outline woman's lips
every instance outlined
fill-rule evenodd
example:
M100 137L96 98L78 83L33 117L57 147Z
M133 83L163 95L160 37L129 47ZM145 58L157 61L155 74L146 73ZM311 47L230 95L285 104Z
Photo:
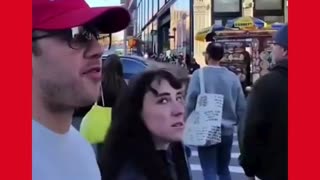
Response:
M172 124L171 127L178 128L183 128L184 127L184 123L182 122L179 122Z

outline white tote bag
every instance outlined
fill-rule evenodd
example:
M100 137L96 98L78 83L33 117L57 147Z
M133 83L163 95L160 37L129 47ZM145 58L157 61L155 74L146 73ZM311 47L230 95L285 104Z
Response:
M197 102L195 110L193 111L187 119L184 134L183 140L185 145L196 146L208 146L217 144L221 142L221 129L223 106L224 96L220 94L210 94L205 92L204 77L203 72L203 68L199 69L200 87L200 93L197 98Z

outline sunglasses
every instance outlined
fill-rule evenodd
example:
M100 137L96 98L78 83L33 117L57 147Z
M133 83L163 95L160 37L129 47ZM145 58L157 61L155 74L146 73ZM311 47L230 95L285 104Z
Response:
M45 34L38 36L33 36L32 39L33 42L46 38L55 37L59 39L67 42L70 48L75 49L82 49L88 47L89 44L94 40L101 40L106 38L109 36L100 36L99 33L96 29L88 27L77 27L71 29L55 31L50 31Z

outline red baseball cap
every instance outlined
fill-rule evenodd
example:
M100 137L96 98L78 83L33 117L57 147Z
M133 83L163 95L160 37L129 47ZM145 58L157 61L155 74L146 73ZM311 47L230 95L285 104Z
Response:
M92 24L99 30L103 33L112 33L120 31L124 29L129 25L130 21L130 15L128 11L124 8L119 6L109 7L91 7L83 0L32 0L32 30L43 30L45 31L69 29L75 27L82 26L88 24Z

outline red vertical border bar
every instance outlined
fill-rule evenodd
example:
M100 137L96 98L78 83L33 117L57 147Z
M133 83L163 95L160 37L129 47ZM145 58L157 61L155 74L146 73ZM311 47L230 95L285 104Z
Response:
M319 168L320 157L318 154L320 151L319 147L320 143L319 139L320 131L320 90L319 86L320 82L320 60L319 56L320 52L320 28L319 1L315 0L302 1L290 0L289 11L289 42L290 46L289 55L289 180L298 180L319 179Z
M32 74L31 61L32 57L31 52L31 0L16 1L14 0L1 1L0 19L1 17L1 40L0 42L1 46L0 50L1 56L1 68L0 72L1 84L1 105L0 109L1 115L1 123L0 128L1 144L0 153L1 155L0 180L27 180L31 179L31 120L31 78Z

